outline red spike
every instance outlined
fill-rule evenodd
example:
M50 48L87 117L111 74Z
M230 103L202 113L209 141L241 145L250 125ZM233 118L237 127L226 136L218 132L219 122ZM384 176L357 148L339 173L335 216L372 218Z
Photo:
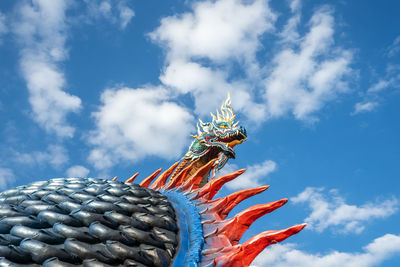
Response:
M190 168L186 168L182 170L178 175L174 177L174 179L167 184L167 190L171 190L171 189L179 187L182 183L190 170Z
M262 216L273 211L287 203L287 199L284 199L268 203L256 205L246 209L238 214L232 218L222 222L222 226L218 226L216 231L208 236L224 235L231 241L232 245L238 244L240 239L245 232L249 228L252 223Z
M169 190L176 187L180 186L187 176L188 173L192 168L195 161L194 161L180 171L177 175L170 179L168 183L166 185L166 189Z
M201 188L199 194L196 196L200 197L203 197L209 200L211 200L214 196L221 188L224 184L236 178L245 172L245 169L241 169L237 171L223 176L221 176L209 181L205 186Z
M209 201L204 204L208 210L204 212L209 214L212 213L215 215L216 219L223 220L227 217L231 210L244 200L255 195L263 192L271 186L261 186L254 188L248 189L244 189L236 192L228 196L211 201ZM200 204L199 206L204 206Z
M210 161L205 165L196 171L192 176L187 179L185 183L181 186L182 189L186 191L186 190L191 189L190 191L191 191L196 188L198 188L199 184L203 178L210 170L217 159L217 158Z
M178 166L179 162L179 161L175 163L159 176L150 187L152 189L158 189L165 185L166 182L169 177L177 166Z
M115 176L112 180L112 181L116 181L117 180L117 176Z
M162 168L161 168L157 170L152 174L143 180L140 184L140 186L144 187L148 187L150 184L154 179L162 170Z
M218 257L214 260L215 266L220 267L234 267L241 266L245 267L250 265L257 255L268 246L275 243L281 242L287 238L301 231L307 224L300 224L302 225L297 225L278 231L266 231L255 236L251 238L243 244L235 246L236 247L226 249L226 253Z
M139 172L136 173L130 177L130 178L125 181L127 183L132 183L139 174Z

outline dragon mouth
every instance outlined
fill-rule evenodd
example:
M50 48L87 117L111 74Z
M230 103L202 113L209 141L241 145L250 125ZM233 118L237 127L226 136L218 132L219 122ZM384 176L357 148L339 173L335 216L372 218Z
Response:
M218 152L219 156L223 156L221 154L229 158L231 158L235 159L235 152L233 148L237 145L247 140L247 135L246 130L242 127L239 128L239 129L223 138L219 138L217 142L219 144L221 144L221 146L217 146L222 149Z

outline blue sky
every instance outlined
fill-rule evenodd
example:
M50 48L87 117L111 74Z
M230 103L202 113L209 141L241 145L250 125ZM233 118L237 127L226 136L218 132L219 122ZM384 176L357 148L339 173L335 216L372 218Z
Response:
M219 0L215 1L62 1L9 1L0 2L0 188L5 189L35 181L68 176L113 177L128 178L137 170L142 174L138 181L160 167L166 168L181 157L189 145L197 118L209 120L209 112L216 109L230 91L232 95L232 104L242 125L248 129L248 140L236 148L237 159L230 161L225 171L247 168L247 172L235 182L227 184L221 195L246 187L269 184L271 189L235 207L233 214L251 205L288 197L287 205L257 221L241 240L268 229L280 229L306 221L309 227L296 236L263 252L253 263L258 266L400 266L399 198L400 190L399 102L400 98L400 19L398 12L400 5L397 1L262 1Z

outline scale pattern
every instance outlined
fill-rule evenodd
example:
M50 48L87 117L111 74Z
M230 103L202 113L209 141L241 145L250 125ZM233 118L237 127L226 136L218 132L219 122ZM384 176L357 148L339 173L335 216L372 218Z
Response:
M67 178L59 178L46 181L36 182L0 193L0 266L43 266L47 267L76 266L136 266L140 267L153 266L160 267L169 266L174 256L179 242L177 234L178 230L175 213L167 198L159 192L131 183L122 183L117 181L97 179Z

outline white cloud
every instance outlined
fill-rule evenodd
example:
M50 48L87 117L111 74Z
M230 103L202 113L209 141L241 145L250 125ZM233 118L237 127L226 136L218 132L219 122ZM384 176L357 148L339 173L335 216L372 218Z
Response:
M242 80L230 80L229 65L236 61L243 65L243 71L250 75L257 76L260 71L254 55L261 46L260 38L264 33L272 31L276 16L269 8L267 1L259 0L244 3L238 0L222 0L218 1L206 1L192 5L193 11L162 19L160 27L150 34L151 38L163 46L166 50L166 66L160 78L163 84L171 88L180 94L191 93L194 97L196 114L205 115L216 108L225 98L228 91L232 93L232 100L235 104L235 109L242 111L246 116L255 120L260 120L264 117L265 109L260 103L256 103L252 94L252 86Z
M193 12L185 13L179 16L173 16L162 19L161 26L150 36L155 40L165 45L168 51L168 56L169 60L179 59L202 58L218 61L239 57L253 57L260 44L258 38L265 32L272 29L276 16L268 7L267 1L257 0L247 3L237 0L221 0L217 1L204 1L193 5Z
M391 83L385 80L379 80L378 82L374 84L369 88L367 92L370 93L375 93L387 88L390 84Z
M292 203L304 203L308 204L312 212L305 220L308 225L307 229L312 229L321 232L328 228L334 229L338 232L345 233L361 233L364 229L366 223L374 219L381 218L385 218L395 213L398 209L398 200L394 198L379 202L373 203L366 203L360 206L347 204L344 198L340 196L336 190L330 190L327 196L323 194L323 188L318 188L308 187L296 197L291 198Z
M371 85L363 95L363 100L355 104L354 111L350 114L354 115L360 113L371 112L377 108L384 97L383 95L385 91L399 89L400 87L400 66L396 65L388 64L385 75L381 75L379 80Z
M68 52L65 47L65 43L67 36L67 29L65 13L69 6L69 2L60 0L50 1L37 0L31 2L25 1L19 6L17 19L13 25L13 31L16 35L22 47L21 52L20 64L23 75L26 81L30 96L29 101L32 107L34 119L49 132L53 132L62 137L72 137L74 133L74 128L67 123L66 118L70 112L77 112L81 106L81 101L78 97L68 94L63 90L66 86L64 74L59 64L68 57Z
M134 16L135 14L133 10L121 2L120 3L118 6L120 22L120 25L121 29L125 29L126 27Z
M0 37L4 34L8 32L8 28L6 24L6 16L2 13L0 11Z
M334 46L334 21L330 10L325 7L317 10L310 20L310 31L302 37L296 29L301 21L301 1L297 0L289 2L293 15L278 35L281 39L275 42L278 51L271 64L260 68L261 63L257 58L256 53L264 52L261 38L277 29L274 25L277 15L268 7L268 1L257 0L247 2L236 0L220 0L215 2L207 1L192 5L194 11L162 19L160 27L150 34L151 38L163 46L166 51L165 69L160 76L160 81L180 94L191 93L194 97L197 114L204 115L213 110L223 99L227 91L232 91L232 98L236 108L249 119L260 122L272 117L278 117L290 112L299 120L315 119L312 114L321 109L328 102L347 89L346 77L353 71L349 66L352 59L352 52ZM243 77L233 79L235 70L241 72ZM259 98L262 94L264 99Z
M261 181L272 172L276 171L277 165L275 162L270 160L267 160L261 163L248 166L247 167L245 172L237 178L230 182L226 184L226 187L232 190L242 189L261 186L266 184ZM222 170L220 175L226 174L239 170L238 166L234 164L227 164Z
M400 36L397 36L393 42L388 48L387 51L387 55L388 57L392 57L399 53L400 51Z
M378 105L378 103L376 102L358 102L360 103L356 103L354 107L354 112L353 110L352 115L358 114L361 113L373 111Z
M262 267L267 267L271 266L278 267L338 267L369 267L380 266L385 261L399 255L400 251L400 235L386 234L378 238L377 238L363 248L363 252L345 252L333 251L329 253L323 254L318 253L314 254L305 252L297 249L295 244L276 244L271 246L262 252L254 261L255 266Z
M1 168L0 166L0 189L7 189L7 187L11 185L15 180L15 176L12 170L8 168Z
M85 0L84 2L86 3L88 11L89 19L95 20L104 19L113 24L118 24L122 30L128 25L135 14L133 10L129 7L126 0L113 1L107 0Z
M338 94L346 91L347 87L345 79L352 71L349 65L352 58L352 52L332 46L334 42L333 36L334 32L334 20L330 10L327 8L322 8L315 12L310 21L310 30L305 36L289 45L277 54L273 60L273 68L272 72L265 81L265 92L264 97L267 103L268 114L272 117L278 117L290 112L298 119L304 120L313 119L312 114L322 108L328 101L332 99Z
M15 151L13 153L13 161L23 164L43 166L44 165L50 165L54 168L58 168L66 164L69 160L68 154L66 150L63 146L57 145L49 145L46 151L34 151L27 153L23 153Z
M66 173L68 177L87 177L88 173L89 175L90 170L84 167L85 166L78 165L74 165L67 169Z
M187 146L187 141L190 133L193 133L193 118L187 110L176 103L171 101L166 90L161 88L146 88L140 89L123 88L119 89L109 89L104 92L101 97L102 103L98 111L93 114L96 121L97 128L88 137L89 141L94 147L89 156L89 160L97 169L107 169L120 160L136 161L147 156L157 156L168 159L175 158L180 155Z

